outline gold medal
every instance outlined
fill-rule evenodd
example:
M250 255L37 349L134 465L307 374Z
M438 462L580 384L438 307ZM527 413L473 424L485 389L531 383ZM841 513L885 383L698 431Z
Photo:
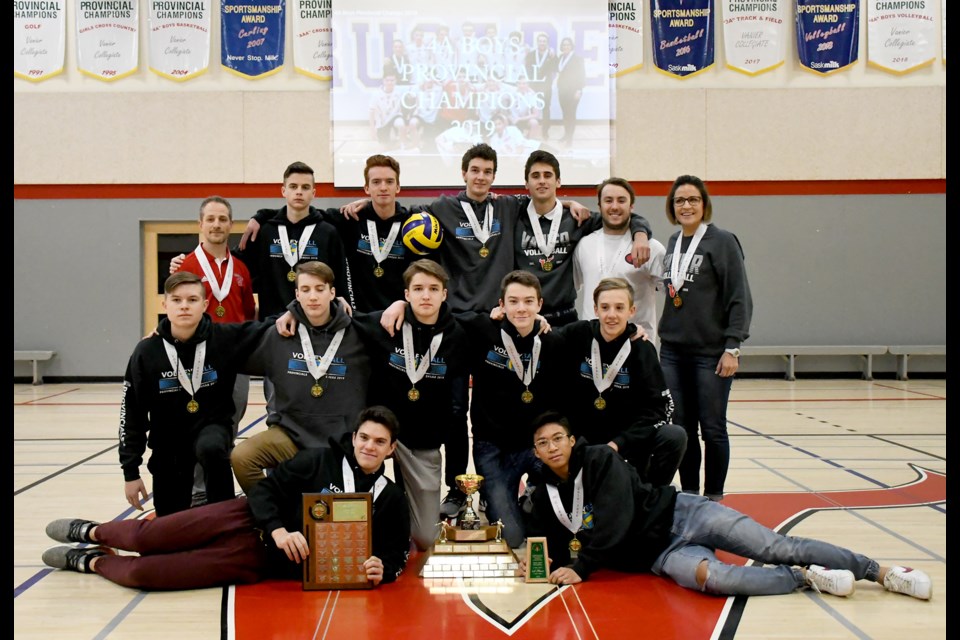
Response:
M311 387L310 392L313 397L318 398L325 392L321 385L317 382Z
M576 556L582 547L582 543L575 537L569 542L568 547L571 553L572 558Z
M679 295L675 295L673 299L673 304L675 308L679 308L683 305L682 300Z
M479 251L479 254L481 258L486 258L490 255L490 251L487 247L483 246L482 246Z
M383 268L382 267L378 265L374 270L373 272L375 276L375 277L379 278L383 276L385 272Z
M407 396L410 401L415 401L419 400L420 396L420 391L414 387L408 391Z
M287 277L288 281L293 282L297 281L296 280L296 275L295 271L292 269L288 272Z
M546 272L550 272L553 268L553 262L549 260L545 260L541 262L541 264L542 269Z
M226 310L222 305L218 305L215 310L215 312L216 316L221 318L225 315L226 311Z
M534 396L532 392L527 389L521 394L521 398L522 402L527 403L532 402Z
M601 411L605 409L607 404L605 399L600 396L593 403L596 409Z
M192 399L187 403L186 409L190 413L197 413L199 409L199 404L196 400Z

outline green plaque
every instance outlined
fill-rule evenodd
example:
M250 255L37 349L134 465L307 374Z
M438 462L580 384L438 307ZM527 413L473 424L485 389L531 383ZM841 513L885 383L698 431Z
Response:
M528 537L526 551L526 568L525 581L528 583L543 583L548 582L549 572L547 541L547 537Z

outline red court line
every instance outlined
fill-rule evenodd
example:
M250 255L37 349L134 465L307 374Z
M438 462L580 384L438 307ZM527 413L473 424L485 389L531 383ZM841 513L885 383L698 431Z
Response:
M56 393L40 398L34 398L34 399L19 403L15 402L14 405L24 406L44 400L62 395L73 392L79 390L79 388L75 388Z
M926 396L933 398L940 398L940 396L936 396L932 394L925 393L911 389L906 389L883 384L875 383L874 387L875 386L883 388L914 393L921 395Z
M813 403L836 402L901 402L924 401L946 401L946 397L932 396L920 398L818 398L774 399L741 399L729 400L729 403L779 403L798 402Z

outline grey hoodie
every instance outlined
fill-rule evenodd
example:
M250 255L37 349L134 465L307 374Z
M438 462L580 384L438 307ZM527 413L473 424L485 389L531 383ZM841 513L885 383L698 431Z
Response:
M320 328L311 326L298 302L294 300L287 306L299 324L307 328L316 358L321 358L338 330L345 329L345 333L327 372L318 381L324 392L318 398L311 394L311 388L317 382L308 370L299 333L286 339L273 330L268 332L246 363L245 372L268 377L275 386L275 412L268 414L267 425L281 425L300 448L327 446L329 438L336 438L350 431L358 414L367 404L367 391L371 373L371 363L366 345L359 329L335 299L331 304L331 316L329 322Z

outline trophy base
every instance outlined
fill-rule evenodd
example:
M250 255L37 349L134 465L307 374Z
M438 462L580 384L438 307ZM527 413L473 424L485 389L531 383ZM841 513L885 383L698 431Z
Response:
M445 524L446 542L437 542L431 550L420 572L421 578L515 578L519 576L519 563L513 551L505 540L496 541L496 526L484 526L476 530L461 530Z
M448 541L459 542L483 542L496 539L496 525L481 525L479 520L469 528L454 527L448 524L444 524L445 534Z

